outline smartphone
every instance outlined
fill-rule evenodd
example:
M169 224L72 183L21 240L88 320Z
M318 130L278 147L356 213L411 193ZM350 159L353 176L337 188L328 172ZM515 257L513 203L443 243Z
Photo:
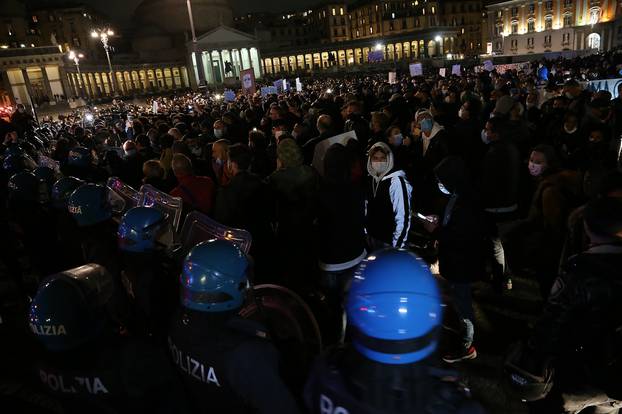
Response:
M435 221L433 219L424 215L420 213L416 213L417 218L432 223Z

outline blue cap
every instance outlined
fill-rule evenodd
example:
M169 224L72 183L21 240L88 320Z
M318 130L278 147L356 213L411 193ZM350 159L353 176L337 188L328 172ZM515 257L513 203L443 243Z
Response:
M144 252L156 249L156 242L161 233L166 227L166 215L159 210L154 208L142 207L134 207L126 212L123 217L119 226L117 234L118 236L119 248L124 251L135 252Z
M346 303L348 322L353 334L353 344L356 350L366 357L374 361L386 364L408 364L423 360L435 351L438 340L438 329L442 321L441 297L437 284L426 263L411 252L395 249L385 249L374 253L362 262L356 272Z
M243 305L248 284L247 272L249 264L246 256L239 248L229 241L215 239L200 243L191 249L184 261L180 281L182 285L182 305L187 308L204 312L221 312L238 309Z
M108 188L104 186L90 183L79 187L70 195L68 203L68 211L73 216L77 223L81 227L94 225L112 218L112 208L109 199Z

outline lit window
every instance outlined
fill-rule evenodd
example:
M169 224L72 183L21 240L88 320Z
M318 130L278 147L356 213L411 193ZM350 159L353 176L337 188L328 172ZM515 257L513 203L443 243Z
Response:
M369 28L369 33L372 34L373 34L373 28L371 25Z
M395 13L391 13L391 18L394 19L395 19Z
M517 34L518 32L518 22L515 21L511 23L511 33L513 34Z
M563 19L563 25L564 27L568 27L572 25L572 16L570 15L565 15Z
M343 8L340 8L340 15L342 15L343 17L344 12Z
M336 9L334 8L332 8L332 15L335 16L336 14Z
M545 30L551 30L552 28L552 20L553 22L552 16L546 16L545 19Z
M530 31L530 33L535 31L535 22L534 20L530 20L529 22L528 20L527 29L529 33Z
M35 15L33 15L32 18L32 22L34 23L38 23L38 17Z
M431 13L434 14L435 14L435 8L433 5L431 8Z

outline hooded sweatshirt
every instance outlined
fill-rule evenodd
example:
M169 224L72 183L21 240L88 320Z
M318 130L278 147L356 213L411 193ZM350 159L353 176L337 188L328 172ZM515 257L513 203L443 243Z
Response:
M411 223L411 203L412 187L407 180L405 172L401 170L395 170L393 153L387 144L380 142L373 145L368 153L372 154L379 146L387 155L388 168L385 173L379 174L372 169L371 158L368 158L367 169L370 176L370 182L367 195L367 232L372 237L396 248L401 248L405 246Z

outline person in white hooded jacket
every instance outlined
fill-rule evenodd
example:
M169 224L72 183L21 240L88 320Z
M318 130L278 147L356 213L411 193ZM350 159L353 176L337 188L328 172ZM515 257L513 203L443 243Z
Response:
M380 142L375 144L370 148L367 165L367 170L370 176L366 201L366 221L367 233L371 247L375 249L390 246L398 248L405 247L411 223L411 205L412 187L408 181L405 172L394 168L394 157L390 148L387 144Z

